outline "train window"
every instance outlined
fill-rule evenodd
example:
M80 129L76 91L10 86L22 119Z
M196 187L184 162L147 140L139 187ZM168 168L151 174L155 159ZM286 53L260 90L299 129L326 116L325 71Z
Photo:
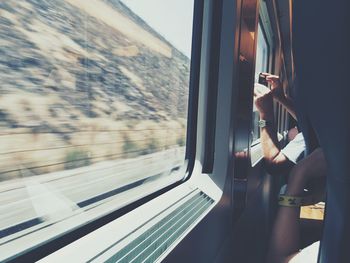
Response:
M194 1L154 0L89 0L21 1L1 1L0 6L0 91L0 197L0 258L42 244L47 240L67 232L183 178L186 164L185 156L193 14Z
M268 71L269 53L269 46L265 35L262 28L261 23L259 23L258 26L258 31L257 46L256 55L255 76L255 82L258 82L259 73Z

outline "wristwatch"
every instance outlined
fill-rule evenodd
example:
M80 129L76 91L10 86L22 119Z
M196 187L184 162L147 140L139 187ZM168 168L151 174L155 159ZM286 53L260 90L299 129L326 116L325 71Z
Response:
M270 125L270 122L266 120L261 119L263 120L259 120L258 125L261 129L262 128Z

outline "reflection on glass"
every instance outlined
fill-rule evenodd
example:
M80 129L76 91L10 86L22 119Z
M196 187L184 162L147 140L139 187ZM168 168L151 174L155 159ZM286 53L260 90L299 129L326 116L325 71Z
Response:
M38 225L52 223L79 213L84 209L100 205L132 188L170 174L183 164L186 135L193 1L101 0L59 0L55 1L33 0L11 0L0 2L0 197L0 233L0 247L14 235L20 236L39 228Z

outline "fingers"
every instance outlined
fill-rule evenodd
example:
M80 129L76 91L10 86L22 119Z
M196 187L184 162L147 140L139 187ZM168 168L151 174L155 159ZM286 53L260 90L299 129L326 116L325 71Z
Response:
M275 80L268 78L270 79L266 79L266 81L270 84L276 83L275 82Z
M267 83L271 85L272 87L273 88L274 88L279 85L279 80L273 79L267 79Z
M271 85L271 88L275 88L281 85L279 83L281 82L274 80L267 80L267 83Z
M262 72L261 74L260 72L261 75L267 78L271 78L269 77L274 78L279 78L279 76L271 74L271 73Z
M279 85L280 81L280 80L279 76L270 74L271 73L267 73L263 72L264 73L259 74L266 79L267 83L273 86L273 88L274 88Z
M267 77L266 75L266 80L269 81L270 80L274 81L279 80L279 76L275 75L268 75Z
M280 86L281 86L280 80L279 76L275 75L268 74L270 75L266 75L265 78L267 82L267 83L271 85L271 89L274 89L279 87Z

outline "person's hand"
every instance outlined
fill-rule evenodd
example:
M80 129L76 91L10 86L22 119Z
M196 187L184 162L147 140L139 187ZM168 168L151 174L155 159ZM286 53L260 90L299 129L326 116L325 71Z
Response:
M270 74L271 73L262 73L262 74L265 78L269 85L270 83L271 87L272 94L275 99L279 99L285 96L284 93L280 80L279 76Z
M262 119L269 119L273 118L273 98L271 90L265 86L257 83L255 83L254 90L254 102L256 107L260 113L260 115Z

